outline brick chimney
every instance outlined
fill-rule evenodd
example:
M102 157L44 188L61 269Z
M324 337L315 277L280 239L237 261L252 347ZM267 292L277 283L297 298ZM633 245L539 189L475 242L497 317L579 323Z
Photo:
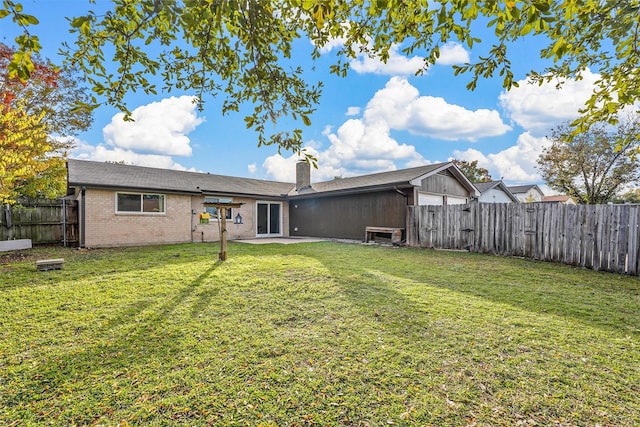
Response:
M310 176L310 164L303 160L299 160L296 164L296 191L304 190L311 187Z

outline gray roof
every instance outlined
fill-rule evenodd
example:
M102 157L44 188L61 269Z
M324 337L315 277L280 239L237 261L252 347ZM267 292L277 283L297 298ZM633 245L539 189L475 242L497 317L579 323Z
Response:
M499 185L502 181L490 181L486 182L476 182L472 184L482 193L487 191Z
M202 173L154 168L110 163L68 159L68 186L73 187L79 187L83 186L97 188L129 189L189 193L212 193L279 197L285 195L293 188L294 184L279 182L226 176Z
M528 184L530 185L510 186L508 188L511 192L515 194L520 193L525 193L530 190L534 188L535 188L542 193L542 192L538 187L537 185L533 184Z
M499 187L506 194L515 202L519 202L519 200L511 190L511 189L516 187L507 187L502 180L497 180L499 181L480 182L472 184L477 188L480 193L484 193L494 188Z
M342 192L350 190L355 190L362 191L368 189L374 190L383 187L389 188L395 186L409 186L411 181L422 176L433 172L449 163L439 163L430 165L398 170L345 178L339 178L328 181L313 183L312 188L301 194L308 194L332 192Z
M279 197L306 197L323 193L347 193L398 187L408 187L414 185L411 181L450 167L456 167L451 163L441 163L399 170L313 183L311 187L301 192L295 191L295 184L288 183L201 173L81 160L68 159L68 187L85 187L186 193L225 194Z

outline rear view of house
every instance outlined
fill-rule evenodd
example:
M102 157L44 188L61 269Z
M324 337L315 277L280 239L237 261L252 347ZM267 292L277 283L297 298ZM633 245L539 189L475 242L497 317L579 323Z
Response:
M480 194L453 163L441 163L408 169L312 183L310 166L302 161L297 164L297 183L290 183L99 162L76 160L68 160L68 194L79 201L80 246L99 247L214 241L219 240L219 212L211 204L232 204L237 207L226 210L228 239L239 239L280 236L299 236L362 239L367 226L406 228L407 205L454 204L467 203Z
M292 184L200 173L78 160L68 160L68 192L79 201L80 231L81 246L94 247L125 246L219 240L218 213L215 208L206 208L204 202L241 203L242 207L226 211L228 238L233 239L288 235L288 207L286 195L292 188Z

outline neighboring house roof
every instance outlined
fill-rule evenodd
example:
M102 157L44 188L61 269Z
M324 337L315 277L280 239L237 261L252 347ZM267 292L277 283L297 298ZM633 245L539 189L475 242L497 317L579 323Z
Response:
M372 174L315 183L303 191L299 192L295 190L295 184L201 173L108 163L69 159L68 164L68 187L84 187L189 193L250 195L259 196L301 198L322 195L344 194L393 188L418 186L424 178L448 169L472 195L477 197L479 194L471 182L451 162L435 164L400 170Z
M489 191L493 189L498 189L504 192L510 199L516 203L520 202L519 200L513 193L504 183L503 181L499 180L498 181L480 182L473 184L478 190L481 194Z
M514 194L518 194L525 193L532 189L536 189L540 194L544 194L543 193L537 185L533 184L534 185L531 185L509 186L508 189Z
M542 202L545 203L550 203L575 204L575 203L571 197L567 195L554 195L550 196L545 196L542 198Z
M487 191L495 187L501 181L491 181L487 182L475 182L473 183L480 193L486 192Z
M98 188L147 190L169 192L193 193L198 194L205 193L251 195L279 197L287 194L294 184L279 182L226 176L203 173L163 169L119 164L68 159L68 186L73 187L87 187Z

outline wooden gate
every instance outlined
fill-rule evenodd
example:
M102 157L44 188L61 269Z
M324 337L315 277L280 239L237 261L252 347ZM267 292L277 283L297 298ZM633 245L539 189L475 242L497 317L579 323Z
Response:
M58 199L54 200L38 199L21 199L15 206L4 205L0 219L0 240L31 239L33 244L61 244L65 246L77 246L79 233L78 226L78 204L76 200Z

